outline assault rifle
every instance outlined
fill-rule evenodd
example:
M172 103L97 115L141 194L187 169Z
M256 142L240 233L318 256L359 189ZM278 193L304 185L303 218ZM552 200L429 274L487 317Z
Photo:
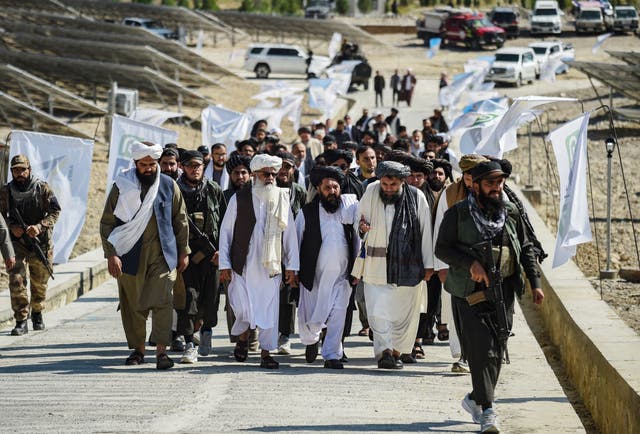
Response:
M480 256L482 265L488 273L489 281L488 287L484 290L478 293L480 298L477 302L486 300L494 305L497 324L491 318L489 313L487 316L487 323L498 342L500 348L504 353L506 363L510 363L507 346L507 341L511 333L509 326L506 306L502 289L502 278L500 269L501 251L500 251L497 263L494 259L491 240L472 245L473 250ZM468 298L469 304L473 304L473 295ZM482 282L481 285L486 286ZM501 231L501 237L503 236Z
M529 239L533 244L534 253L540 265L548 255L544 250L541 243L536 237L535 232L524 207L521 200L518 197L515 192L506 185L504 187L504 191L509 199L516 207L521 215L525 230Z
M10 209L10 215L17 224L23 231L23 235L19 238L22 239L30 250L34 252L39 260L43 263L49 274L52 279L55 279L54 276L52 267L48 259L36 238L30 237L27 233L27 226L18 210L15 208Z
M201 231L189 216L187 216L189 224L189 230L194 234L194 238L190 240L190 244L193 248L192 249L194 252L191 258L192 263L198 264L204 260L208 262L211 260L217 251L216 247L212 243L209 239L208 236Z

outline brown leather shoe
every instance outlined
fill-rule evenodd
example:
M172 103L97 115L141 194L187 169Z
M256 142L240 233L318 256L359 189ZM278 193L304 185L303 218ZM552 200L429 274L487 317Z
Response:
M156 368L156 369L161 370L165 370L169 369L174 366L174 363L172 359L168 357L167 353L164 353L157 355Z
M125 365L130 366L140 365L144 363L144 354L136 350L134 350L125 361Z
M262 357L261 358L260 368L271 369L278 369L279 367L279 362L278 362L269 355Z

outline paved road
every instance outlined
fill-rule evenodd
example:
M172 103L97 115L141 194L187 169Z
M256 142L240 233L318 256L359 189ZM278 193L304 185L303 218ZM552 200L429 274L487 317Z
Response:
M236 363L231 356L232 347L226 338L226 325L220 324L214 331L214 353L193 365L178 365L170 371L156 372L153 356L147 358L148 363L138 367L126 367L123 363L128 353L117 311L117 292L114 280L110 281L69 305L44 316L49 329L19 338L9 336L8 328L0 332L0 387L3 397L0 413L3 432L82 432L160 431L213 432L245 431L368 432L384 431L460 433L478 430L458 403L471 384L469 376L451 374L449 349L443 342L426 348L427 360L399 371L378 371L372 358L372 348L367 339L355 336L348 339L345 350L351 359L344 371L323 370L321 359L309 366L304 360L304 347L294 338L292 356L279 356L281 370L265 371L258 368L258 354L251 354L248 363ZM506 367L498 391L497 405L505 432L580 432L581 425L549 368L519 312L516 319L516 337L511 340L512 364Z

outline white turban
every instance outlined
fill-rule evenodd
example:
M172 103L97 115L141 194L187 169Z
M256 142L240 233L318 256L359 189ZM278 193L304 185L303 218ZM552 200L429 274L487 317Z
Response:
M160 145L156 144L152 146L147 145L139 141L132 142L131 151L131 155L133 160L139 160L148 156L152 157L154 159L159 160L162 154L163 149Z
M278 157L265 154L256 154L252 159L250 165L251 172L255 172L265 168L272 168L276 170L274 171L279 171L282 165L282 159Z

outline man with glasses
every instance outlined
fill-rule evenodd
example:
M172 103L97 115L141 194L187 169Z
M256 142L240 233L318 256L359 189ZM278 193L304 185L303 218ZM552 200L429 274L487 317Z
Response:
M186 344L180 363L192 364L198 360L194 340L194 333L200 321L200 344L197 352L202 356L209 355L211 348L212 328L216 326L219 297L217 273L218 252L210 248L218 249L219 228L227 206L221 189L217 183L203 177L204 163L201 152L189 150L184 152L181 159L184 172L177 182L185 203L190 226L189 237L189 244L191 251L187 268L182 274L186 291L185 303L177 312L177 334L184 336Z
M239 336L233 353L237 361L244 362L248 356L248 330L258 328L261 351L261 367L267 369L278 369L279 363L268 354L278 348L278 320L279 294L283 265L285 283L296 287L296 273L299 268L298 248L295 228L288 190L277 187L276 176L282 164L282 158L259 153L252 160L249 167L254 175L253 182L232 196L222 223L220 243L220 276L222 281L230 281L228 292L230 304L236 316L236 320L232 328L232 334Z
M221 143L217 143L212 146L211 159L211 164L206 165L204 172L205 177L215 182L224 190L228 189L229 175L225 169L225 165L227 160L227 153L226 146Z

